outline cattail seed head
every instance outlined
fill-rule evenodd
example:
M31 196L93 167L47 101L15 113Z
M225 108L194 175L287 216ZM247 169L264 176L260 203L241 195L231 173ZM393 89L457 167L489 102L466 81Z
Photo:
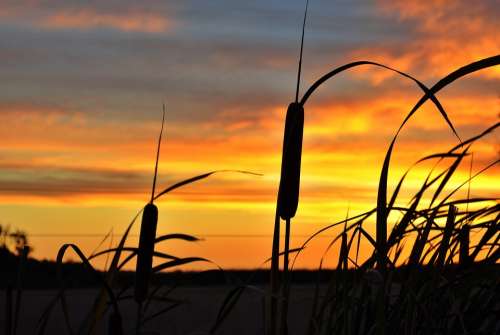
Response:
M139 246L137 257L136 272L135 291L134 295L135 299L138 303L142 303L145 299L148 293L148 287L151 273L155 239L158 215L158 208L152 203L148 203L144 209L142 218L140 235Z
M299 197L301 160L304 117L304 108L300 103L294 102L288 106L286 118L285 127L283 147L281 171L281 177L280 186L278 194L278 210L280 217L284 220L294 217L297 210Z

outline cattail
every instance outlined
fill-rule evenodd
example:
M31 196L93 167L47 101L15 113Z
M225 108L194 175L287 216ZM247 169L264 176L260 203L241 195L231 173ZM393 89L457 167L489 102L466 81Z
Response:
M161 130L158 141L156 158L152 189L150 202L145 207L143 212L137 256L135 287L134 297L139 306L145 300L148 294L148 289L152 268L152 262L155 242L158 217L158 210L156 206L153 202L155 198L155 189L157 176L161 142L165 117L165 105L163 105L163 114Z
M148 287L151 274L152 262L158 215L158 209L153 203L149 203L145 206L142 218L139 245L137 256L135 291L135 298L136 302L141 303L144 301L148 293Z
M280 217L284 220L294 217L297 210L299 198L300 178L302 144L304 120L304 108L300 103L294 102L289 105L287 112L284 136L281 172L281 177L280 186L278 194L278 212Z

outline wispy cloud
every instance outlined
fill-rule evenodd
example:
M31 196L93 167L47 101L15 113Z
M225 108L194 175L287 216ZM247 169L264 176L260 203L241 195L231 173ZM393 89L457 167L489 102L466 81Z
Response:
M82 10L74 12L69 11L56 13L42 19L39 24L43 27L53 29L79 29L83 30L101 28L110 28L125 31L134 31L154 33L164 32L172 28L174 23L161 16L148 13L140 14L133 13L133 15L127 14L122 15L118 14L103 14L94 12L90 10Z
M0 15L5 23L22 24L46 29L65 30L69 29L86 30L107 28L127 32L159 33L171 30L175 24L166 7L150 7L126 1L114 3L89 2L80 3L52 0L43 2L31 1L21 3L15 2L7 2L0 5Z

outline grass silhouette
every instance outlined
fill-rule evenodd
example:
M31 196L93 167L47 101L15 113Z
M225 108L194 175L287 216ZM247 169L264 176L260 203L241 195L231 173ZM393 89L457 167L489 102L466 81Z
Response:
M436 96L438 92L460 79L478 71L500 65L500 55L485 58L459 68L429 87L411 75L383 64L365 60L351 62L336 68L319 78L299 97L302 58L307 8L306 2L302 32L295 99L288 107L285 121L280 182L277 194L272 246L270 257L269 285L265 290L251 285L253 275L230 288L207 334L216 334L228 320L246 290L258 291L268 302L265 308L267 335L285 335L294 333L289 324L288 310L293 298L293 268L302 251L321 234L328 231L341 230L330 242L319 262L318 277L324 274L323 263L329 249L338 248L339 256L336 268L328 274L327 280L319 279L315 284L311 308L303 312L309 318L306 335L335 334L492 334L499 331L500 292L499 287L500 231L499 226L500 206L496 197L457 198L456 194L476 177L499 163L496 159L449 192L450 181L472 151L473 145L498 129L500 122L493 125L469 139L461 139L450 117ZM291 220L298 210L305 106L316 90L341 73L362 66L374 66L393 72L417 85L423 95L409 110L391 140L382 163L374 207L366 212L350 216L316 231L298 248L290 248ZM203 257L179 257L154 250L157 244L177 240L189 243L199 241L197 237L180 233L156 236L158 210L153 202L181 187L206 179L217 173L231 172L256 175L252 172L236 170L211 171L173 184L156 193L157 171L164 118L163 113L162 128L158 141L151 197L147 205L138 212L128 225L117 246L86 255L74 244L63 244L57 255L59 290L42 313L37 328L37 335L45 334L50 317L56 306L61 306L68 334L97 334L101 325L106 322L109 334L142 334L144 325L181 305L183 301L172 299L161 284L151 288L152 277L160 272L195 262L209 262L224 273L216 263ZM389 194L388 179L395 144L404 127L424 103L430 100L459 142L447 151L423 157L402 175L394 190ZM75 328L70 319L66 285L68 279L63 272L63 260L68 249L74 251L82 263L95 277L101 287L82 323ZM400 204L399 197L405 185L405 179L411 169L424 162L435 163L408 204ZM19 315L22 287L18 286L16 303L14 311L12 289L7 293L6 332L15 335ZM138 307L135 329L124 329L121 303L134 299ZM125 265L136 260L135 281L118 290L115 280ZM131 229L142 214L139 246L127 245ZM111 256L109 265L104 273L97 271L91 263L94 258ZM363 262L358 258L360 245L366 242L372 248L372 254ZM280 221L285 220L284 251L280 250ZM158 301L165 304L159 311L149 313L151 304ZM371 236L366 227L375 220L375 236ZM153 258L162 261L153 267ZM478 241L470 241L472 232ZM280 271L280 259L284 265Z
M426 100L431 100L454 132L453 123L435 95L438 91L468 74L500 64L500 56L494 56L467 65L453 72L429 88L411 76L384 65L368 61L353 62L335 69L319 79L306 92L299 102L302 107L315 90L339 73L357 66L375 66L385 68L415 82L423 92L423 96L411 109L391 141L381 169L376 205L366 212L352 215L316 231L301 246L272 253L264 264L292 256L291 262L282 271L268 272L282 282L281 289L273 293L272 284L266 289L251 284L258 272L243 280L227 280L235 285L229 289L207 334L217 334L228 322L246 290L256 292L269 301L276 300L276 309L273 314L268 304L264 309L268 323L276 326L275 331L282 334L295 333L287 317L287 310L293 302L294 265L304 249L323 233L341 230L331 241L319 263L311 306L302 312L309 319L306 334L446 334L467 333L490 334L497 332L499 327L497 316L500 298L499 282L500 237L499 228L500 206L496 197L458 197L458 192L469 185L473 179L497 165L498 159L472 173L458 186L451 188L450 180L472 155L474 144L498 130L500 123L496 123L475 136L461 140L447 151L426 156L417 161L401 176L392 193L388 193L387 182L394 145L403 127ZM121 304L134 299L133 280L118 288L116 279L125 265L137 260L142 248L128 245L128 234L145 209L141 209L131 221L116 246L86 255L74 244L64 244L57 255L59 290L41 314L36 334L46 334L50 317L57 306L61 305L67 334L97 334L105 323L109 334L144 333L144 326L186 302L169 297L172 290L161 283L152 287L141 302L141 312L134 329L124 328ZM71 324L66 289L68 279L63 270L63 259L68 250L74 251L82 262L93 274L100 287L92 307L79 325ZM151 257L161 261L158 265L150 267L152 277L144 282L149 287L156 273L194 262L210 262L225 276L232 276L204 257L179 257L153 250L157 244L177 240L193 243L200 239L183 233L171 233L154 237ZM407 175L413 168L424 163L432 163L432 167L408 203L400 204ZM152 202L183 186L203 180L217 173L231 172L253 174L247 171L219 170L202 174L168 186L152 196ZM20 305L11 290L6 296L10 307L5 312L7 324L13 334ZM322 268L327 251L333 248L340 250L336 269L326 271ZM90 262L96 258L109 256L111 260L105 272L96 271ZM360 247L364 242L369 244L373 251L367 259L361 261L358 256ZM151 312L152 302L163 304L162 309ZM367 226L376 223L375 236L371 236ZM22 290L20 285L16 293L20 298ZM293 216L284 214L286 222Z

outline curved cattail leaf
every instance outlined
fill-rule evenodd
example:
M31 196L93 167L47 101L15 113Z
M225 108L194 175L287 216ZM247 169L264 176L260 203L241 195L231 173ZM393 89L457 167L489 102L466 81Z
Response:
M188 258L177 259L166 262L154 267L152 270L154 273L162 271L162 270L174 267L192 263L195 262L207 262L215 265L218 266L218 265L211 261L207 259L199 257L186 257Z
M135 286L134 297L137 303L142 303L147 296L149 281L151 274L152 261L154 249L154 245L158 216L158 210L155 204L150 203L145 206L142 219L139 245L137 257Z
M287 111L284 138L280 185L278 195L278 213L281 218L285 220L294 217L297 210L299 197L301 160L302 148L303 127L304 123L304 109L302 105L294 102L290 104Z
M156 251L153 252L153 257L157 257L157 258L174 260L179 259L178 257L163 253ZM135 251L128 255L120 264L118 268L121 270L125 265L135 257L137 256L137 251Z
M278 257L280 257L286 255L287 253L290 254L294 254L299 252L306 248L304 247L299 247L295 248L292 248L287 251L282 251L278 253ZM261 264L265 264L271 261L272 261L272 257L268 258Z
M245 174L257 176L262 176L262 174L249 171L239 170L216 170L186 179L169 186L154 196L153 200L157 200L164 195L176 189L184 186L198 181L209 177L214 174L223 173L229 173L227 172Z

